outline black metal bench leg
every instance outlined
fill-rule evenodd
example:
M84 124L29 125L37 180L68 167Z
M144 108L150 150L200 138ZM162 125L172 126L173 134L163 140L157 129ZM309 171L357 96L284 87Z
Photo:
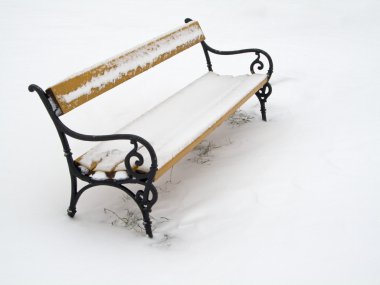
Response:
M153 238L152 229L151 224L152 224L150 219L149 212L150 212L147 208L143 208L142 210L144 227L147 235L151 238Z
M71 175L71 195L69 209L68 207L67 212L68 216L73 217L75 216L76 210L76 204L78 200L77 193L77 178L73 175Z
M266 101L265 99L261 99L259 96L258 100L259 99L261 109L260 107L260 110L262 115L262 119L263 121L267 121L266 114L266 110L265 105Z
M259 100L261 109L260 110L262 115L262 119L263 121L267 121L265 104L272 91L272 87L271 87L270 83L267 82L261 89L260 88L256 94L256 95Z
M143 216L143 221L145 230L147 235L151 238L153 238L152 227L152 223L149 215L151 211L152 206L157 202L158 196L157 190L151 181L147 180L149 181L144 182L145 186L144 190L141 190L136 193L135 199L140 208L141 211Z

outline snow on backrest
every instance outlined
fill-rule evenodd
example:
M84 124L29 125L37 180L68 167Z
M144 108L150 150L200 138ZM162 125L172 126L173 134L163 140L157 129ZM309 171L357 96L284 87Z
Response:
M74 75L59 83L51 87L47 90L48 94L54 97L60 108L63 114L68 112L110 89L162 62L204 40L205 38L198 22L193 21L176 29L129 50L119 55Z

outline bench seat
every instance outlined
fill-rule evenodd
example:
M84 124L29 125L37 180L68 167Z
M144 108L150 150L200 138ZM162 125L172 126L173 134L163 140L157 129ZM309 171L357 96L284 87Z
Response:
M237 76L219 75L213 72L208 72L149 111L129 123L116 133L134 134L144 138L152 145L156 152L158 161L158 170L154 179L159 177L190 151L229 116L233 114L242 104L264 86L268 79L267 75L258 74ZM127 141L108 141L100 143L79 157L75 161L83 173L90 176L95 180L105 180L109 179L124 180L127 176L124 163L125 155L133 148ZM149 170L150 161L145 161L143 165L137 169L144 172ZM146 157L144 149L140 149L141 154Z

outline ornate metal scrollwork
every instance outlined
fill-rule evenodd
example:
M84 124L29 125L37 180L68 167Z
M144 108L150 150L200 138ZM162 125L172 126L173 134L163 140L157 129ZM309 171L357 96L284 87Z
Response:
M259 52L255 52L255 53L257 56L255 60L251 63L250 68L251 73L253 74L257 73L257 70L261 71L262 71L264 67L264 63L260 60L260 54ZM256 71L255 69L256 67L257 69Z
M141 181L148 180L153 181L155 173L157 169L157 160L156 155L152 148L149 144L142 140L136 137L135 139L130 139L130 143L133 145L133 149L127 154L124 161L126 169L128 176L136 179ZM138 148L139 143L148 151L150 158L151 162L151 166L149 172L138 171L138 168L144 164L144 159L143 155L139 151L139 146ZM134 157L136 160L132 161Z
M257 91L255 95L256 95L259 100L260 104L260 109L262 116L262 120L265 121L267 120L266 115L266 111L265 104L267 100L267 98L271 95L272 91L272 88L269 82L266 82L263 87Z
M268 81L263 87L256 92L256 96L260 99L266 101L269 96L270 96L272 92L272 88L270 83Z
M136 192L134 199L139 206L141 210L143 217L144 225L146 233L149 237L153 237L150 216L149 214L151 211L152 206L155 204L158 198L158 194L157 190L153 184L151 183L147 183L144 190L140 190Z
M136 171L138 168L144 164L144 158L142 154L138 152L138 144L136 140L131 140L130 143L133 144L133 148L126 156L124 161L127 172L130 177L133 177L137 179L146 179L147 177L146 173L140 173ZM133 164L135 164L132 166L131 158L136 158L136 159Z
M144 190L140 190L136 192L135 197L136 202L141 205L148 208L149 209L155 204L158 198L158 194L157 190L153 184L146 184Z
M250 70L252 74L256 74L261 72L259 71L263 71L265 66L267 65L267 74L269 79L270 77L273 72L273 64L271 59L269 55L265 52L261 50L255 50L254 52L256 56L256 57L253 61L250 66ZM265 59L265 62L267 62L267 64L264 63L261 57L262 55Z

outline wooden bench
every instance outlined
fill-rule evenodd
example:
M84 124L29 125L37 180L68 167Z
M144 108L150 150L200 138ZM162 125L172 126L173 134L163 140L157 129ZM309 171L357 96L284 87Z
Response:
M260 100L262 119L266 120L265 102L271 93L271 86L268 82L273 70L272 60L265 51L258 49L246 49L234 51L219 51L206 44L204 35L198 22L186 18L184 25L153 40L129 50L124 53L88 69L44 90L33 84L28 87L30 92L36 91L52 119L62 143L71 178L71 200L67 211L70 218L75 215L77 202L84 191L95 186L104 185L112 186L120 189L130 196L137 204L142 212L146 233L149 237L153 237L149 214L158 197L154 182L189 152L254 94ZM131 122L127 122L126 127L118 133L110 135L84 135L71 130L61 121L60 117L97 96L187 49L199 43L202 47L206 58L208 72L146 113ZM254 59L250 66L251 75L231 76L219 75L213 72L209 53L220 55L231 55L245 53L253 53ZM74 160L67 137L85 141L96 141L100 143ZM77 190L77 178L88 183L82 188ZM129 188L131 184L139 185L141 190L133 191Z

